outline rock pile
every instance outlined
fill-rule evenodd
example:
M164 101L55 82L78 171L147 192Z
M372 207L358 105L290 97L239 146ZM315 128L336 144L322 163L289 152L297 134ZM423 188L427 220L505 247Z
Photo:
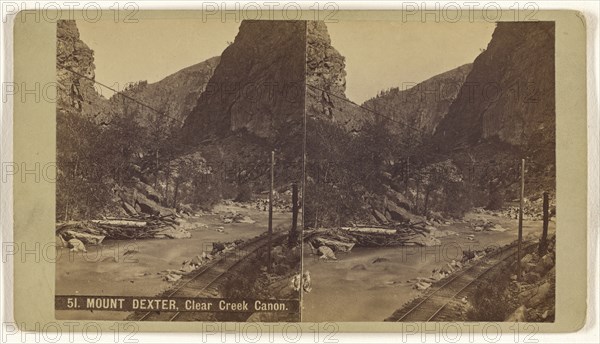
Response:
M241 239L239 239L232 242L223 242L225 243L217 242L213 243L213 248L211 252L211 255L215 256L232 251L235 249L245 241Z
M123 210L124 215L135 217L147 215L156 216L170 216L176 214L175 210L170 208L165 207L160 204L161 200L160 194L151 186L143 182L136 178L133 178L133 187L115 187L114 191L118 199Z
M523 218L526 220L534 220L538 221L543 219L543 198L539 198L534 200L525 199L523 213ZM510 206L500 210L489 210L482 208L475 208L474 211L476 213L487 214L509 218L514 219L518 219L519 213L519 206ZM553 197L550 201L549 214L551 218L555 216L556 212L555 200Z
M517 281L517 275L511 275L512 281L510 287L510 293L514 296L515 300L520 306L508 317L506 321L536 322L553 321L555 312L555 281L556 277L555 262L555 236L549 240L548 251L540 256L537 252L533 252L526 255L521 259L522 275L521 281Z
M230 211L220 215L221 220L226 224L235 223L245 223L252 224L256 222L248 216L247 216L236 212Z
M488 255L497 251L500 248L490 247L483 250L479 250L471 251L473 250L463 251L463 258L459 261L453 259L453 260L442 265L437 268L433 269L431 275L428 277L418 277L415 279L407 281L413 284L413 289L425 290L431 287L435 283L468 266L474 262L479 260Z
M451 274L463 268L467 261L463 262L453 260L439 267L434 269L430 277L419 277L413 280L409 280L408 282L413 283L413 288L419 290L425 290L431 287L434 283L439 281L447 277Z
M476 232L489 231L503 232L507 230L506 229L502 227L502 226L491 221L486 219L473 219L469 221L469 225L471 226L472 230Z

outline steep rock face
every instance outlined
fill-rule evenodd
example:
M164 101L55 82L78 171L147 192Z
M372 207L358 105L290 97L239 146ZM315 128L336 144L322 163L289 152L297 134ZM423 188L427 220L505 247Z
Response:
M106 120L109 106L108 101L97 93L94 87L95 70L94 59L94 53L80 38L79 31L74 20L61 20L57 22L57 59L56 63L57 73L57 111L61 111L71 113L79 113L90 118L97 122Z
M439 126L435 136L441 146L449 147L472 146L482 140L495 138L503 142L517 146L532 144L539 146L549 146L553 149L555 130L555 106L554 27L554 22L503 22L498 24L486 51L477 57L473 64L472 70L446 116Z
M325 23L321 21L308 21L307 26L307 54L306 58L307 68L307 89L306 106L308 118L322 120L340 125L348 131L354 131L359 129L364 120L372 119L370 113L349 102L345 94L346 84L345 59L332 45Z
M152 107L151 109L119 95L113 95L110 100L115 110L121 113L128 112L135 112L141 125L147 125L156 121L158 115L161 122L176 127L181 127L189 113L193 110L199 97L204 91L220 60L217 56L174 73L157 82L149 84L143 81L135 84L122 93ZM158 111L167 116L162 116L152 109Z
M58 84L57 99L57 110L72 113L79 113L99 124L109 124L115 115L135 116L138 120L139 124L144 126L153 125L158 121L163 124L179 128L196 104L197 100L205 89L208 82L220 60L218 56L185 68L157 82L150 84L144 81L137 82L121 92L145 105L141 104L115 93L109 100L105 98L97 91L108 92L108 90L94 84L95 75L94 52L81 39L75 20L60 20L57 24L57 80Z
M363 103L364 107L386 115L406 124L406 126L393 126L395 132L406 137L415 137L411 134L417 134L422 138L431 137L440 122L446 115L450 106L456 98L472 67L470 63L454 69L432 77L406 90L401 90L396 87L384 92L377 96L370 99Z
M185 139L192 142L211 136L226 136L234 132L244 130L260 137L271 137L279 128L300 125L303 117L304 107L305 63L305 41L306 23L299 21L247 21L242 22L234 42L222 53L220 62L208 84L205 91L200 97L194 109L187 118L183 127L183 134Z

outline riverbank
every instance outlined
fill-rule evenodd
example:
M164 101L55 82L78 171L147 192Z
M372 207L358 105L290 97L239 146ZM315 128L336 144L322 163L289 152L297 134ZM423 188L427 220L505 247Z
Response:
M107 295L130 296L154 296L170 288L174 283L165 280L164 271L180 269L184 261L213 249L213 243L219 243L250 239L268 230L268 213L255 208L223 203L215 207L212 213L183 219L182 226L191 233L191 237L184 239L156 239L103 241L102 245L86 247L87 252L73 252L66 248L57 248L56 273L56 295ZM113 320L124 319L128 313L121 312L56 311L58 319L108 319ZM287 230L291 222L291 212L278 212L273 213L273 223L275 230ZM225 221L221 215L234 213L246 216L256 222L237 223Z
M303 320L312 322L331 321L382 321L405 303L422 293L414 287L414 280L420 277L430 277L433 270L445 265L453 260L460 261L464 251L476 251L492 246L503 246L517 239L518 225L516 220L491 214L468 213L463 220L447 225L440 226L438 230L451 230L458 234L441 238L442 245L429 247L415 246L404 246L384 248L374 248L356 247L347 253L336 253L337 260L321 260L305 246L303 269L310 272L312 283L312 292L303 294ZM541 233L542 221L526 220L524 224L524 235L538 237ZM482 221L490 221L502 227L505 231L476 231L472 224ZM555 227L554 222L550 222L550 232L554 233Z

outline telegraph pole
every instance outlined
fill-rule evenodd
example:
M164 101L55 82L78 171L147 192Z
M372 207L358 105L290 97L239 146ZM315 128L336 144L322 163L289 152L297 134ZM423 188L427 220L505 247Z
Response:
M271 270L271 262L272 240L272 235L273 231L272 227L273 211L273 200L274 178L274 151L272 151L271 154L270 182L269 203L268 227L268 250L267 255L268 259L267 260L267 270L270 274Z
M525 159L521 159L521 181L520 198L520 202L518 222L518 243L517 279L519 282L521 279L521 267L522 245L523 219L524 197L524 187L525 163Z
M288 242L288 245L291 247L296 244L298 237L297 231L298 211L298 185L294 182L292 185L292 224Z
M549 220L549 197L548 192L543 192L543 227L542 236L539 245L538 249L538 253L540 257L546 253L548 245L547 243L547 239Z

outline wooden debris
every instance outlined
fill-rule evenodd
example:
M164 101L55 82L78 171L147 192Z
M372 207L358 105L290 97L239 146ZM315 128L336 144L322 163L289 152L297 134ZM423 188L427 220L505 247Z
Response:
M173 214L163 216L140 216L136 218L116 218L82 221L74 221L56 224L56 234L67 241L72 238L74 232L96 236L102 236L110 240L140 239L144 239L166 237L162 235L157 234L168 228L177 228L178 222Z

